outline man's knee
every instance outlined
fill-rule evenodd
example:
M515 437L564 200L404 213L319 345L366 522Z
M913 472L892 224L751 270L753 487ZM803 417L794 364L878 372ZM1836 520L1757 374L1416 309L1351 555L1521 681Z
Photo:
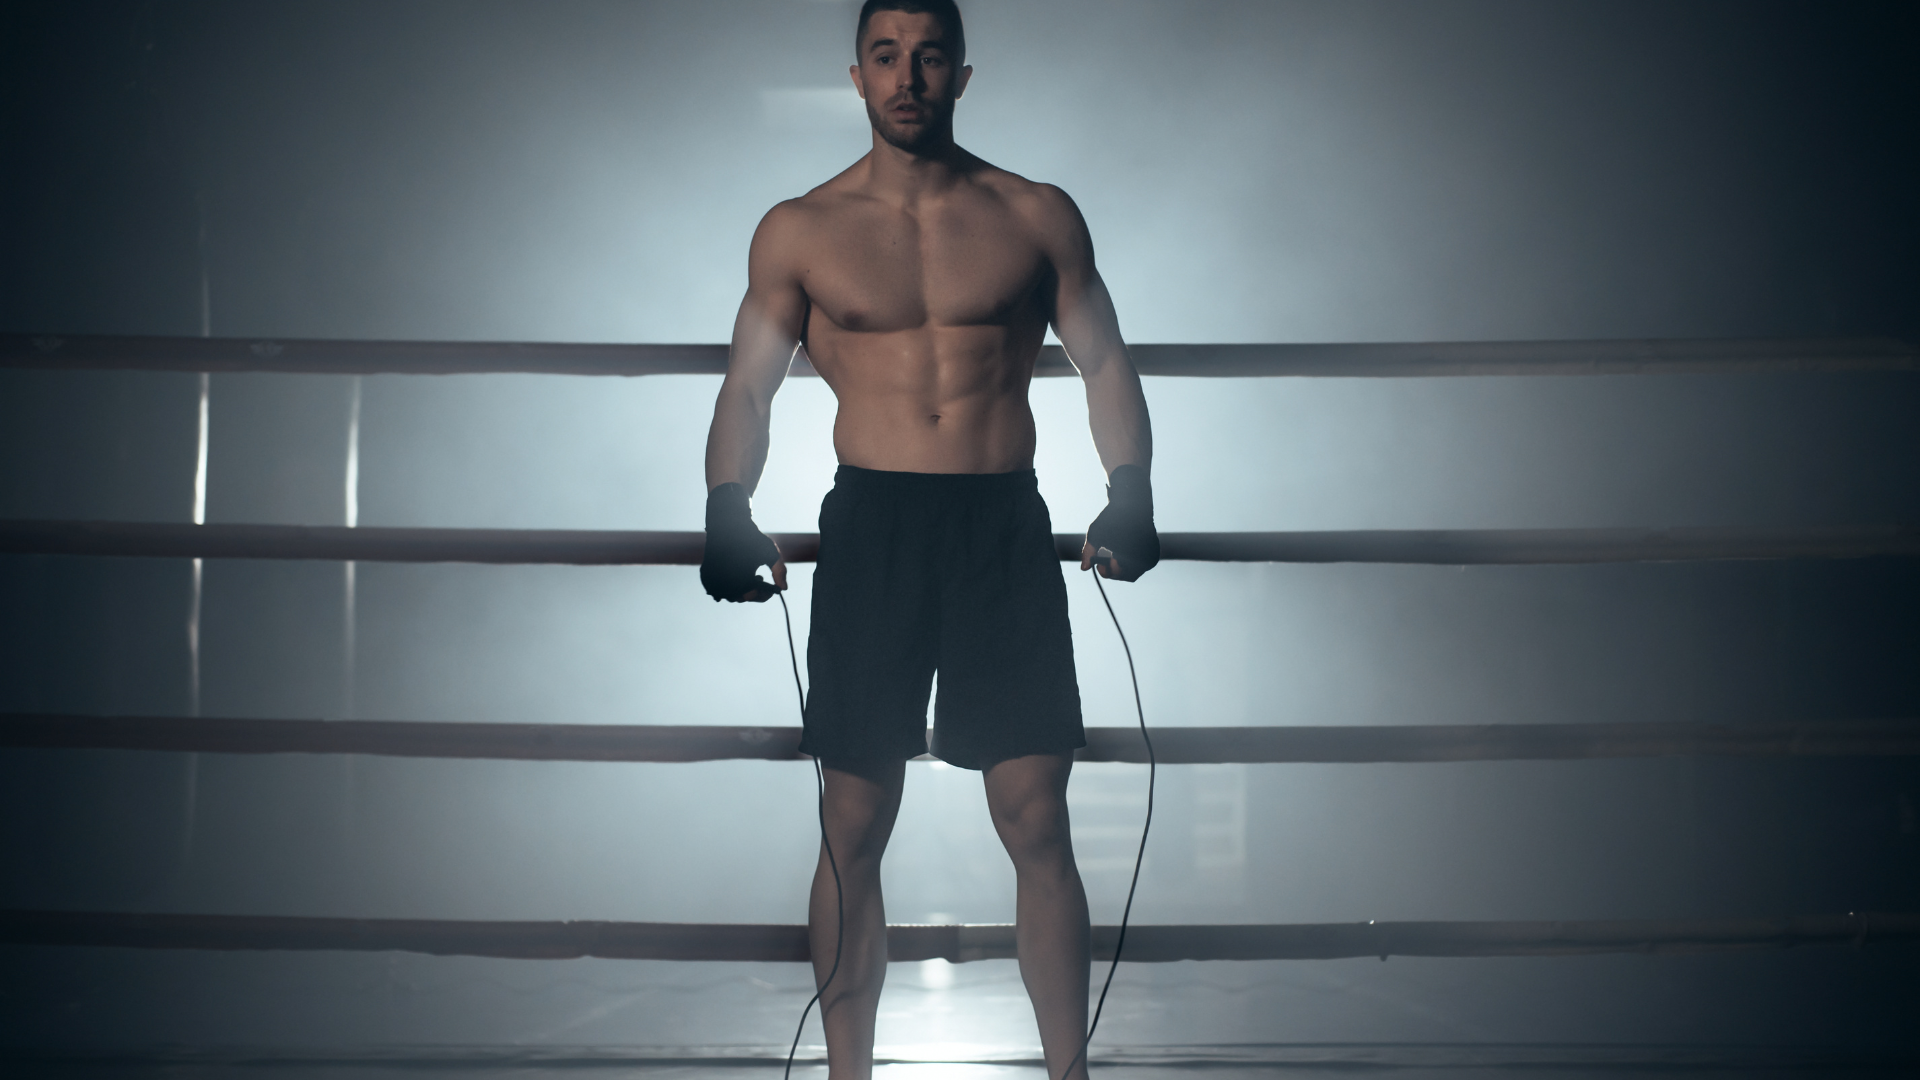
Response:
M995 808L994 819L996 830L1010 854L1017 858L1058 858L1072 854L1065 801L1037 798L1015 805Z
M1068 810L1065 797L1065 779L1070 763L1043 758L1026 758L995 765L988 777L989 806L995 828L1010 853L1016 858L1070 856L1071 850Z
M834 858L843 863L880 859L897 816L903 780L904 762L876 767L846 768L837 763L826 767L824 813L827 832L834 848Z

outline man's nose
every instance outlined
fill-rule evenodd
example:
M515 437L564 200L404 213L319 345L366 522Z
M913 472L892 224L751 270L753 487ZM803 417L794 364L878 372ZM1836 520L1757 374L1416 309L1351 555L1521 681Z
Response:
M927 82L923 66L915 61L911 61L906 65L907 87L916 94L923 93L927 88Z

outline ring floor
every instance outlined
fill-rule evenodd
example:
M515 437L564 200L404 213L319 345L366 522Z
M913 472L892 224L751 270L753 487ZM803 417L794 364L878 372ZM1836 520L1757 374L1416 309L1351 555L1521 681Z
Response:
M488 1080L503 1077L525 1080L614 1077L648 1080L769 1080L780 1075L781 1063L775 1060L760 1066L661 1064L610 1061L545 1065L503 1062L468 1066L449 1065L445 1060L425 1060L412 1065L391 1061L374 1064L225 1063L137 1062L62 1063L34 1061L30 1075L55 1080L255 1080L406 1080L426 1076L454 1080ZM1842 1074L1860 1080L1913 1076L1912 1065L1804 1059L1770 1067L1750 1058L1723 1066L1626 1060L1613 1064L1543 1064L1527 1066L1463 1064L1456 1055L1454 1063L1419 1065L1409 1056L1399 1064L1322 1063L1245 1066L1111 1066L1093 1071L1120 1080L1316 1080L1365 1073L1414 1080L1581 1080L1635 1075L1676 1074L1707 1078L1727 1077L1778 1078ZM1040 1067L959 1063L902 1063L876 1066L874 1080L1045 1080ZM795 1066L794 1080L826 1080L824 1065Z

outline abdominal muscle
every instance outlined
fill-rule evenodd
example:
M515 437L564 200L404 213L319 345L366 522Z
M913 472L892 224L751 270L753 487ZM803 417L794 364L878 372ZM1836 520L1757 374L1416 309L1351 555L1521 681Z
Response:
M1027 392L1041 331L1022 332L1005 326L927 327L888 333L848 333L820 319L807 344L811 362L839 399L833 439L840 463L874 470L931 473L1001 473L1032 468L1036 432Z

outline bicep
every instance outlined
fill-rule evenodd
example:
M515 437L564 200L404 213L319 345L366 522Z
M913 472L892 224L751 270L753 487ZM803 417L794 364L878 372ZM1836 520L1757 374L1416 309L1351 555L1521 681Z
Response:
M775 215L770 213L755 235L749 258L749 285L735 321L726 380L770 396L784 376L803 328L809 302L800 284L796 266L788 256L791 245Z
M1043 241L1053 270L1052 320L1054 329L1075 365L1085 374L1104 366L1113 354L1125 355L1112 300L1096 265L1089 231L1077 208L1064 193L1051 188L1042 229Z

